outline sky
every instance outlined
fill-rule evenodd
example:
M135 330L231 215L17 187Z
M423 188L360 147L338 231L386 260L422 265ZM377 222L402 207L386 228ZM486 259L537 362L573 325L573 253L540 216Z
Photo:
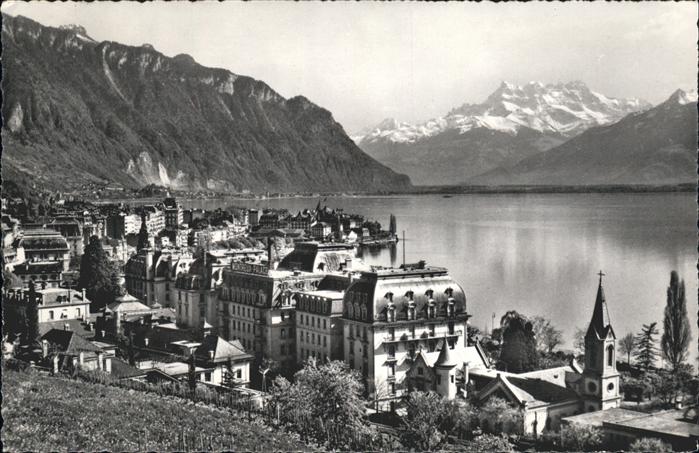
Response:
M296 2L155 2L146 4L123 2L61 3L5 1L1 11L13 15L22 15L49 26L76 24L84 26L91 38L133 45L150 44L165 55L189 54L201 64L261 79L286 98L301 94L330 111L350 135L390 117L403 121L416 122L439 116L463 103L480 103L504 81L522 84L532 81L551 83L581 80L595 91L614 97L637 97L659 104L678 88L691 89L697 86L697 3L635 3L430 3L346 2L340 3Z

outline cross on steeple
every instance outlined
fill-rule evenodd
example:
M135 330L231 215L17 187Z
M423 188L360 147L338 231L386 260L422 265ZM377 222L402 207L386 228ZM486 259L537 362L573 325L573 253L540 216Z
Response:
M605 274L600 270L598 274L596 275L599 275L599 280L601 286L602 281L602 277L606 275L607 274Z

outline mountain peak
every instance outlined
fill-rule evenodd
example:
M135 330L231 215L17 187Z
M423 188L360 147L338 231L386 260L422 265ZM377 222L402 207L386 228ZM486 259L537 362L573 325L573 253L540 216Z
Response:
M678 89L671 95L667 102L673 103L677 103L681 105L685 105L691 103L696 103L698 100L698 94L696 89L686 91L682 89Z

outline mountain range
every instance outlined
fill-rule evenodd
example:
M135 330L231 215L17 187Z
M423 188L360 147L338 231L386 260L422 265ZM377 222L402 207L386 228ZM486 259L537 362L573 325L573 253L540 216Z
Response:
M545 84L533 81L521 87L505 81L481 104L465 104L452 110L446 115L418 124L411 124L389 119L353 138L367 153L395 170L408 174L414 183L423 185L458 184L497 168L509 168L522 160L559 146L588 129L613 124L630 114L648 110L652 105L640 99L615 99L591 90L581 81L567 83Z
M697 92L678 90L664 102L655 107L643 112L629 114L618 122L607 126L593 127L557 147L524 159L511 167L501 167L467 180L466 184L489 185L526 185L545 184L549 185L670 184L696 182L697 142Z
M165 56L149 45L135 46L93 40L81 26L47 27L24 17L2 15L3 74L3 176L6 182L46 189L68 190L89 183L115 183L131 189L154 183L177 189L262 192L329 191L391 191L411 188L409 179L374 160L357 147L331 113L301 96L285 99L264 82L226 70L201 66L189 55Z

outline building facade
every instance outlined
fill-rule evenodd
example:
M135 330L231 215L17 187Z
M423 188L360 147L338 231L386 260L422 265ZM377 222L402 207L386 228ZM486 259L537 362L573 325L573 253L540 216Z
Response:
M406 379L407 372L420 351L433 353L447 347L459 354L466 348L466 327L469 316L466 310L466 298L462 289L443 268L423 267L419 268L387 269L362 273L360 278L352 282L345 293L343 314L344 358L351 368L360 371L364 379L367 395L379 404L388 403L404 396L409 389Z

